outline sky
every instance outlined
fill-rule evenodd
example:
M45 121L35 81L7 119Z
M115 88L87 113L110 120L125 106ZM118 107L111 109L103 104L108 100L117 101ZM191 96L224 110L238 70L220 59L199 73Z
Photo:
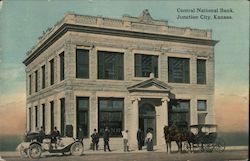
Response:
M23 133L25 124L25 102L26 96L25 67L22 63L28 50L37 43L38 39L47 28L53 26L57 21L61 20L66 12L72 11L78 14L108 17L113 18L121 18L123 14L128 14L132 16L139 16L144 9L148 9L152 17L155 19L167 20L170 26L188 27L202 29L212 29L213 33L212 36L214 40L219 40L219 42L215 47L215 109L217 122L221 131L228 132L248 132L248 103L249 77L248 73L249 67L249 3L245 1L170 1L122 0L90 0L86 1L74 0L25 0L21 1L15 0L4 0L0 7L0 116L1 120L0 125L0 134L9 134ZM233 19L225 20L215 20L189 19L179 20L175 17L179 15L189 15L189 13L177 13L178 8L186 9L199 8L217 8L232 9L234 13L218 13L218 15L230 15ZM212 17L214 13L203 13ZM202 13L193 13L199 17ZM13 127L10 128L10 122Z

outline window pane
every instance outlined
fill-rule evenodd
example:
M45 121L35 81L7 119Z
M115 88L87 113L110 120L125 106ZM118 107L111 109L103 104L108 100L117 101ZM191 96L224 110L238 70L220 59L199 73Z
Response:
M123 80L124 76L123 67L123 55L122 53L108 52L102 51L98 51L98 79L106 79L119 80Z
M198 58L197 63L197 84L206 84L206 60L199 60Z
M35 126L37 129L38 125L38 109L36 105L35 107Z
M76 51L76 77L79 78L89 78L89 52L88 50L78 49Z
M188 100L171 100L168 104L168 113L169 119L168 117L169 126L171 126L174 122L180 129L184 130L187 130L189 125L190 125L190 101Z
M51 131L53 131L54 127L54 102L52 101L50 102L51 114Z
M60 100L61 106L61 136L64 136L65 132L65 98L61 98Z
M89 103L88 98L78 98L78 110L80 111L84 111L88 110L89 106Z
M54 59L50 60L50 85L53 85L54 83Z
M60 57L60 79L61 81L64 80L64 52L63 52L59 55Z
M31 111L32 113L31 108L27 109L29 110L29 131L31 131L32 124L31 126L32 122L32 117L31 119L32 115Z
M206 100L198 100L197 105L197 110L200 111L206 111L207 107L206 102Z
M120 98L99 98L99 130L101 134L102 135L106 126L110 129L111 134L109 135L114 136L121 136L121 132L123 128L123 116L124 100Z
M39 91L38 90L38 71L36 69L35 74L35 92Z
M199 113L198 116L198 124L205 124L205 121L207 113Z
M46 80L45 75L45 65L43 65L42 68L42 89L46 88L45 87L45 78Z
M135 54L135 76L138 77L149 77L150 73L154 73L155 77L158 77L158 56L150 55L139 54Z
M45 108L45 104L42 104L42 124L44 131L46 130L45 125L45 115L46 117Z
M32 77L33 76L29 75L29 95L31 95L32 91Z
M169 82L178 83L188 83L190 82L189 66L189 59L185 58L173 58L169 57L168 60L168 80Z
M76 106L77 116L77 136L78 138L81 134L80 130L79 129L81 128L83 132L83 136L86 137L88 137L89 133L89 98L85 97L77 97L76 99L77 103L76 101L77 107Z

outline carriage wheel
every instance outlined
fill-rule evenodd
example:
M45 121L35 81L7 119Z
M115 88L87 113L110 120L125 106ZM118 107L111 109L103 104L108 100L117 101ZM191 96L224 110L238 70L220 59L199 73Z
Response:
M219 152L223 152L225 149L225 141L222 139L217 139L215 143L215 151Z
M184 146L183 144L184 148L184 151L187 152L191 152L191 146L187 143L189 142L184 142Z
M83 147L82 143L78 142L76 142L72 144L71 147L70 151L72 155L77 156L78 156L82 155L83 151Z
M214 148L214 144L210 143L206 144L204 144L204 150L207 152L212 152Z
M40 145L36 144L32 144L32 146L31 144L28 151L28 155L31 159L35 159L40 157L42 153L42 150Z
M201 143L197 143L197 147L199 148L200 152L204 152L204 148L205 144Z

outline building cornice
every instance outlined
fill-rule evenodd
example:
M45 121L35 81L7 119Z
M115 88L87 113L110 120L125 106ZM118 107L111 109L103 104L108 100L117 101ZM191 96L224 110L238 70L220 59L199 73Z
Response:
M30 63L56 41L60 38L67 32L69 31L74 32L78 32L96 34L102 35L117 36L122 37L135 38L153 40L164 41L173 42L184 43L201 45L214 46L218 41L214 40L204 39L195 38L179 36L169 35L165 35L153 33L149 33L133 31L114 29L106 28L91 26L80 25L64 23L51 35L39 46L31 53L29 54L23 62L26 66Z

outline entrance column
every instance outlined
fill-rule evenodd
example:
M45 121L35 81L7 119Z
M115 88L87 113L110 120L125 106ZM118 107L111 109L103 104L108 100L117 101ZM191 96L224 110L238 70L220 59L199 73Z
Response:
M163 129L165 125L168 125L168 104L169 98L167 97L165 97L161 99L162 104L161 107L158 108L156 115L158 116L157 119L157 140L156 138L157 142L157 146L162 146L160 145L165 144L164 131Z
M132 108L130 114L130 120L129 137L129 144L133 147L137 147L137 133L139 126L139 104L138 102L142 99L138 97L133 97L131 101L132 101Z

